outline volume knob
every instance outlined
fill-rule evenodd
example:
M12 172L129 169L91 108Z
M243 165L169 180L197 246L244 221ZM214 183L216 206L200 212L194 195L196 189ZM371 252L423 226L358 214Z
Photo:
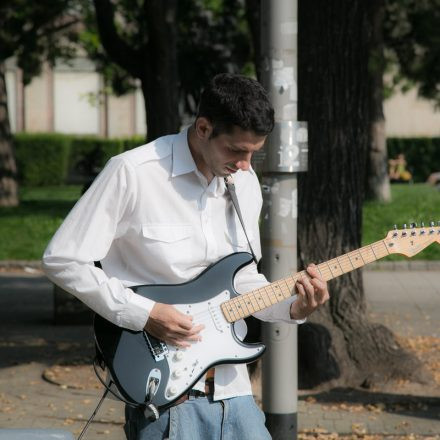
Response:
M174 386L172 386L168 388L167 393L169 397L173 396L177 394L177 388Z
M172 373L173 380L174 379L179 379L182 375L182 370L178 369L176 370Z
M179 351L176 351L173 357L173 360L176 361L180 361L182 360L184 356L183 352Z

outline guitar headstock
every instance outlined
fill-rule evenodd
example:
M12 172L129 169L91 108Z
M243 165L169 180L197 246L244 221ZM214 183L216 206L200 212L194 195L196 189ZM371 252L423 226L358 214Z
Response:
M402 229L397 229L396 225L393 230L388 232L385 241L389 253L403 254L408 257L411 257L417 254L436 241L440 244L440 222L437 222L437 227L434 222L432 222L426 228L422 222L421 227L417 227L417 224L412 223L408 229L405 224Z

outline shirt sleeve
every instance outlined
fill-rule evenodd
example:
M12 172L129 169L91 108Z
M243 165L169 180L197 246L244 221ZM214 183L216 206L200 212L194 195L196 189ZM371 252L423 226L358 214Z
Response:
M134 168L126 161L121 158L116 157L111 159L88 190L75 205L53 237L43 255L43 269L50 280L75 296L97 313L116 325L135 331L142 331L155 302L136 294L129 288L125 287L119 279L107 276L103 270L94 266L94 261L100 261L105 257L113 242L123 231L128 219L136 204L137 188L137 181Z
M235 278L235 289L239 294L243 294L270 284L264 275L258 272L257 265L253 262L242 269L238 272ZM261 311L254 313L253 316L261 320L269 322L283 322L300 324L304 323L307 319L299 320L295 320L290 317L290 308L292 303L297 300L297 295L295 294L290 297ZM251 243L258 261L262 258L259 228L259 224L258 220L260 215L262 204L262 197L260 187L256 176L254 180L255 195L249 199L253 201L258 200L258 208L255 212L253 218L248 218L248 224L252 225L252 238Z

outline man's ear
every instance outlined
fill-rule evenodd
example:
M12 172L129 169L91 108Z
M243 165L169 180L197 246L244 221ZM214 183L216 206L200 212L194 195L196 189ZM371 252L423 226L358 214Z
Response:
M195 130L198 137L202 140L208 140L210 137L213 131L213 127L211 123L207 118L203 117L198 117L195 122Z

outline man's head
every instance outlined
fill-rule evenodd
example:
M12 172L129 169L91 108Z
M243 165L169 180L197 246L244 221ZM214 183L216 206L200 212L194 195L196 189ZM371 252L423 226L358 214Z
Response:
M265 89L256 81L240 75L226 74L219 74L213 78L202 93L198 114L190 138L190 146L198 168L209 180L213 176L224 176L240 169L245 170L249 169L252 154L262 148L267 135L272 131L274 124L274 111L270 103Z
M204 117L210 122L213 128L211 137L215 137L222 133L231 133L235 127L248 131L260 136L265 136L271 132L274 126L274 111L271 105L266 91L259 82L250 78L241 75L233 74L223 73L217 75L211 80L203 91L201 95L197 117Z

